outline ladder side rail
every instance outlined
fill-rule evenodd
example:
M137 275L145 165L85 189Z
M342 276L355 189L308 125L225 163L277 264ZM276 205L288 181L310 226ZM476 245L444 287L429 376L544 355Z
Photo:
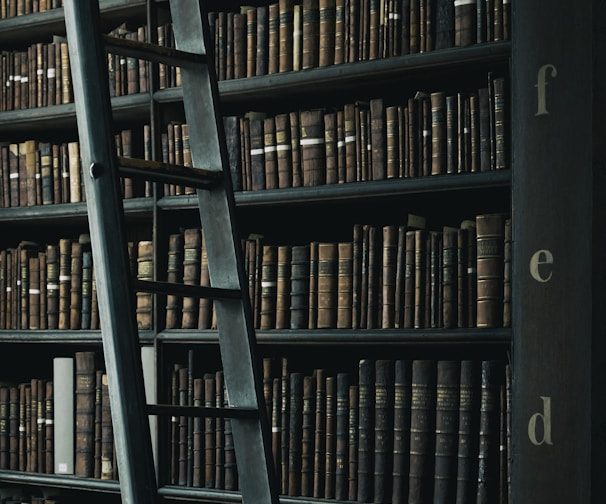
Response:
M98 27L99 13L98 2L66 0L64 9L68 41L85 189L98 295L104 355L107 370L122 502L137 504L150 504L158 501L157 487L148 418L145 411L145 397L133 295L129 282L131 275L122 216L123 211L116 154L111 133L111 106L104 52Z
M241 300L215 300L223 368L230 406L258 408L260 421L233 419L232 426L237 464L244 503L279 503L270 441L269 424L263 404L262 378L255 353L255 335L245 274L242 249L233 227L235 206L223 125L219 109L219 94L210 44L205 44L210 38L207 21L198 0L171 0L171 12L177 49L208 55L209 64L196 69L181 68L184 107L189 129L193 166L209 170L223 170L224 180L222 185L209 191L198 190L201 223L205 234L211 283L212 287L241 289ZM258 463L262 455L264 464Z

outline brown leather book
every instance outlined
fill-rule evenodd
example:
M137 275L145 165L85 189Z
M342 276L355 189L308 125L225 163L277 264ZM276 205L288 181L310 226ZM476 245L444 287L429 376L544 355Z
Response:
M421 26L420 9L422 0L410 0L410 7L409 11L410 15L409 20L409 54L419 53L421 50L421 39L420 41Z
M59 266L58 249L57 245L48 244L46 250L46 274L47 310L47 323L48 329L58 329L59 298Z
M338 248L338 244L334 243L318 243L318 274L317 293L318 297L317 314L317 329L335 328L337 323L337 307L338 269L339 263Z
M353 242L342 242L338 244L338 260L337 283L337 305L336 328L352 328L352 322L353 283Z
M82 244L78 241L73 241L71 245L71 263L70 272L71 276L70 287L70 301L69 310L70 316L69 329L81 329L82 289Z
M292 152L291 138L290 117L288 113L275 115L275 136L276 154L278 177L278 187L283 188L292 187L293 183Z
M234 17L233 54L233 79L246 78L247 68L247 17L245 13L234 13Z
M454 229L445 227L442 234L442 313L443 327L448 328L452 328L458 326L458 270L457 266L458 248L457 243L458 231Z
M291 252L291 276L290 299L290 329L303 329L308 327L309 307L310 266L310 249L309 245L293 245Z
M304 375L303 380L302 413L301 438L301 474L300 495L304 497L311 497L313 489L314 457L314 441L315 419L314 409L315 405L316 385L316 378L317 370L314 370L313 375Z
M257 63L257 9L254 7L248 7L246 10L246 16L247 38L246 42L247 56L246 77L252 77L256 75Z
M386 113L383 99L379 98L370 100L370 134L371 156L370 160L371 170L371 180L381 180L386 178Z
M300 139L301 151L301 160L303 179L303 185L307 187L321 185L326 183L326 157L324 125L324 110L322 109L300 111L300 117L301 135Z
M348 493L348 460L349 452L348 448L349 432L349 387L350 377L348 373L337 373L336 423L335 458L335 481L334 498L338 500L343 500L347 499ZM330 498L327 492L326 498Z
M347 51L346 32L347 34L346 17L347 4L346 0L335 0L335 29L334 38L335 36L334 44L335 48L334 55L334 64L341 64L347 61Z
M351 1L349 4L349 11L345 18L347 20L348 18L347 28L346 28L348 36L346 39L348 45L347 50L347 62L355 62L359 60L360 21L360 8L359 1Z
M427 277L426 267L427 263L427 233L423 230L416 230L414 233L414 266L413 270L414 280L414 308L413 327L417 329L425 327L426 295L427 291L427 287L426 283Z
M280 465L277 467L280 492L283 496L288 494L289 474L289 454L290 422L290 378L288 366L288 359L282 356L281 361L280 388Z
M200 285L200 266L201 244L201 230L197 228L193 228L184 230L183 276L183 283L189 285ZM196 328L198 324L198 320L199 300L197 298L183 297L182 321L181 326L184 329L189 329Z
M326 184L335 184L339 182L338 159L337 145L338 141L337 116L337 112L325 112L324 117L325 144Z
M27 461L26 466L28 471L33 472L38 472L38 441L37 430L38 408L38 379L34 378L30 380L29 387L29 401L30 401L27 414L27 438L26 442L27 446Z
M169 235L168 246L167 275L167 282L174 283L179 283L183 282L183 234L178 233ZM165 325L167 329L172 329L180 327L182 310L182 296L168 295L166 309L166 321Z
M327 425L327 383L328 377L325 369L320 368L315 370L315 396L312 404L314 415L313 464L312 490L311 495L316 498L323 498L326 478L326 447Z
M505 216L501 214L484 214L476 216L477 238L477 327L487 328L502 327L503 323L503 297L504 263L504 248Z
M5 470L9 468L8 464L9 450L9 418L8 414L9 404L9 386L0 386L0 469Z
M19 383L19 400L18 419L19 424L18 437L18 469L21 471L27 471L28 469L27 463L28 463L27 441L29 433L29 421L28 423L31 401L31 391L29 383Z
M16 386L9 386L9 408L8 412L9 432L9 459L8 470L19 470L19 407L20 403L19 398L19 388Z
M52 380L46 380L45 383L44 405L45 411L45 422L43 427L45 431L44 436L44 453L43 455L45 460L44 465L45 469L45 473L50 474L54 473L54 421L54 410L53 406L54 398L54 386Z
M318 274L319 260L318 256L319 250L319 243L314 241L310 243L309 262L309 294L308 329L314 329L318 328L318 308L319 304L318 297Z
M73 102L73 93L71 77L71 71L69 59L68 47L66 42L61 42L60 45L61 78L62 78L61 85L61 103L65 104Z
M458 431L461 363L456 360L439 360L437 364L436 405L434 485L434 502L448 503L454 501L456 495L457 475Z
M153 245L152 241L146 240L140 240L137 246L137 279L144 281L153 281ZM152 323L153 297L151 293L145 292L136 292L136 315L138 328L143 330L152 328Z
M211 329L216 328L216 324L214 324L214 318L215 314L214 309L214 303L212 299L204 297L199 299L198 329ZM200 269L200 286L210 287L210 273L208 261L208 254L204 231L202 229L201 238Z
M278 246L277 259L277 279L276 302L276 329L286 329L290 328L291 298L291 261L292 251L291 246L287 245Z
M335 56L336 42L335 38L336 22L336 0L318 0L319 17L318 36L318 52L319 50L318 66L323 67L331 65L335 63Z
M506 83L503 77L493 78L494 104L494 131L495 153L495 169L499 170L508 168L507 160L508 132L508 114L506 96Z
M318 494L327 499L335 499L335 483L336 461L336 446L337 430L336 426L337 420L337 380L336 376L327 376L326 380L325 435L324 447L325 449L324 466L325 470L324 479L324 489L318 489Z
M68 239L61 239L59 242L59 270L58 281L59 279L58 329L70 329L70 302L71 298L70 294L71 282L71 260L72 240Z
M303 177L301 157L301 146L300 141L301 137L300 120L300 111L294 111L289 113L291 133L292 171L293 172L292 179L292 187L298 187L303 186Z
M303 430L302 426L303 418L303 374L294 371L290 375L290 391L289 414L289 444L288 485L288 496L297 496L301 495L302 461L302 440Z
M215 459L216 455L215 446L215 419L211 417L205 417L204 422L204 488L215 488ZM215 374L209 373L204 376L204 407L213 407L215 404L215 392L216 388L215 379Z
M256 43L256 68L255 75L266 75L268 72L268 56L269 48L268 50L269 32L269 19L268 6L257 6Z
M446 94L442 91L431 93L430 97L431 113L431 175L437 175L446 173L447 133L447 121Z
M93 477L94 450L94 413L95 391L95 353L91 351L80 351L75 353L75 419L76 423L75 442L75 475L82 477Z
M114 440L113 431L107 374L103 373L101 379L101 468L101 479L113 479L114 469Z
M477 19L476 12L476 1L472 0L456 0L454 3L454 46L467 46L476 42L477 36L476 31L477 33L476 23Z
M102 382L104 371L101 369L97 369L95 373L95 402L94 425L94 452L93 477L97 479L101 479L101 451L102 429L101 423L102 419L101 403L102 399Z
M268 28L267 67L267 73L270 74L278 73L279 71L280 48L279 43L280 34L279 30L280 18L279 5L276 1L268 6Z
M28 292L29 316L29 321L26 328L33 330L40 329L40 321L41 307L40 302L41 298L40 293L40 260L39 255L36 253L28 258L29 280Z
M381 258L382 270L381 303L381 328L395 328L396 297L396 280L398 249L398 227L395 225L386 225L382 227L382 260Z
M276 305L278 262L278 247L274 245L264 245L262 253L261 282L261 304L260 329L264 330L276 328Z
M278 51L279 55L279 72L285 72L293 70L293 35L294 27L293 23L294 7L294 0L279 0L278 7L279 5L279 47Z
M204 477L204 422L202 417L196 415L192 422L192 486L198 488L203 487ZM193 406L198 407L204 406L204 378L194 378L193 383Z
M266 117L263 121L263 143L265 170L265 189L274 189L278 188L278 169L276 145L276 125L274 117Z
M345 153L345 182L355 182L357 179L357 146L359 139L356 134L356 110L354 104L345 104L343 110Z
M302 0L302 50L301 69L316 68L319 64L319 37L320 21L319 0Z
M348 435L348 443L347 490L347 500L354 501L357 499L358 491L358 419L359 415L358 411L359 397L357 384L352 384L349 386L348 417L349 428Z
M225 489L225 423L226 419L218 417L215 421L215 488L220 489ZM220 408L224 407L225 389L224 376L222 371L215 372L215 407Z

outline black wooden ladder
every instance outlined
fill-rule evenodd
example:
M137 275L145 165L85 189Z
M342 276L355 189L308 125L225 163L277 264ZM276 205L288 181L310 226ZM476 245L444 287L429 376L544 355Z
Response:
M99 32L99 7L97 1L65 0L65 17L91 238L98 295L104 355L109 382L110 399L122 498L123 503L151 504L159 499L152 453L148 414L209 415L231 418L235 451L243 502L276 504L278 500L269 439L269 425L263 404L262 380L255 355L255 339L241 248L234 227L234 201L222 120L218 110L218 88L213 63L206 58L210 37L207 17L201 12L199 0L170 0L177 50L105 36ZM146 405L135 309L135 290L214 298L222 361L229 406L213 413L205 408ZM202 227L207 244L211 289L155 282L126 281L130 276L120 180L121 175L196 187ZM185 114L189 130L193 168L118 158L114 143L106 52L180 67Z

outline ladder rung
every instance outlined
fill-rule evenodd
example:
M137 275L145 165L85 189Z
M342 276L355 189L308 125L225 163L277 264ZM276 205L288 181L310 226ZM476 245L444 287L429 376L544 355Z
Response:
M193 416L198 416L212 418L225 418L248 419L259 419L259 411L253 408L233 407L209 407L187 406L148 404L147 409L148 414L153 415Z
M199 168L189 167L155 161L124 157L119 157L118 160L120 167L120 175L128 177L139 177L154 181L181 185L185 185L196 188L207 189L218 186L222 178L222 172Z
M106 51L128 57L133 57L173 66L184 67L193 67L197 65L206 64L208 60L206 55L199 54L182 51L177 49L139 41L106 35L102 35L105 45Z
M235 289L227 289L193 285L164 282L144 281L135 279L133 282L133 287L136 291L143 292L152 292L170 295L180 295L186 297L204 298L213 299L239 299L241 295L240 291Z

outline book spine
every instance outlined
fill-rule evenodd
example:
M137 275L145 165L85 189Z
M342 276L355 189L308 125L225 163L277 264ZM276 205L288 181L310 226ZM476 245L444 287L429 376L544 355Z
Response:
M501 327L503 323L503 285L504 263L504 223L505 219L503 214L484 214L476 217L477 239L477 327Z
M324 481L324 489L318 489L318 495L328 499L335 499L336 450L337 436L337 377L333 376L326 376L326 392L325 435L324 446L325 450L324 463L325 470Z
M279 0L279 55L279 72L285 72L292 71L293 67L293 43L294 27L293 22L294 8L294 4L293 0Z
M374 454L375 426L374 422L375 416L375 363L368 359L364 359L359 362L358 385L358 436L357 475L357 500L361 502L370 502L372 498L373 487L372 480L374 465Z
M81 328L82 286L82 244L74 240L71 245L71 265L70 270L71 274L70 289L69 322L69 329L76 330Z
M74 386L75 394L75 460L74 467L76 477L93 477L94 447L94 419L95 379L95 353L91 351L84 351L75 353L75 382Z
M352 328L352 312L353 292L352 288L353 284L353 243L349 242L342 242L338 244L338 260L337 283L337 303L336 328Z
M332 328L336 327L337 319L337 298L338 276L338 244L334 243L318 243L318 275L317 292L318 296L317 313L317 328L321 329L326 328Z
M319 66L319 39L320 19L319 0L302 0L302 50L301 69L313 68Z
M74 474L74 414L75 410L74 397L74 357L54 357L53 362L53 373L54 397L53 405L54 417L54 474ZM11 464L11 469L17 468Z
M200 280L201 234L200 229L193 228L184 230L183 276L183 282L187 285L199 285ZM182 320L181 327L185 329L197 328L198 320L199 300L194 298L184 297L182 303Z
M324 125L324 111L320 109L301 111L300 117L301 133L300 141L301 149L301 159L303 178L303 185L307 187L321 185L326 183L326 155Z
M311 495L316 498L323 498L326 478L326 445L327 423L327 410L328 378L324 369L316 369L315 374L315 395L313 404L315 417L314 422L313 461L313 469L312 490Z
M288 491L288 496L297 496L301 495L302 448L303 392L303 377L301 373L294 372L290 374L289 426L289 438Z
M394 362L390 360L377 360L375 375L375 406L374 435L374 472L373 477L374 481L373 502L380 503L389 501L392 495L392 467L393 461L394 435L394 388L395 384L394 367Z
M143 281L149 281L153 280L153 245L152 241L142 240L137 245L137 279ZM153 299L152 294L145 292L136 292L136 315L137 325L139 329L151 329L152 325L152 307Z
M291 298L291 272L292 250L290 246L284 245L278 247L277 256L277 281L276 304L276 320L275 329L285 329L290 328Z

